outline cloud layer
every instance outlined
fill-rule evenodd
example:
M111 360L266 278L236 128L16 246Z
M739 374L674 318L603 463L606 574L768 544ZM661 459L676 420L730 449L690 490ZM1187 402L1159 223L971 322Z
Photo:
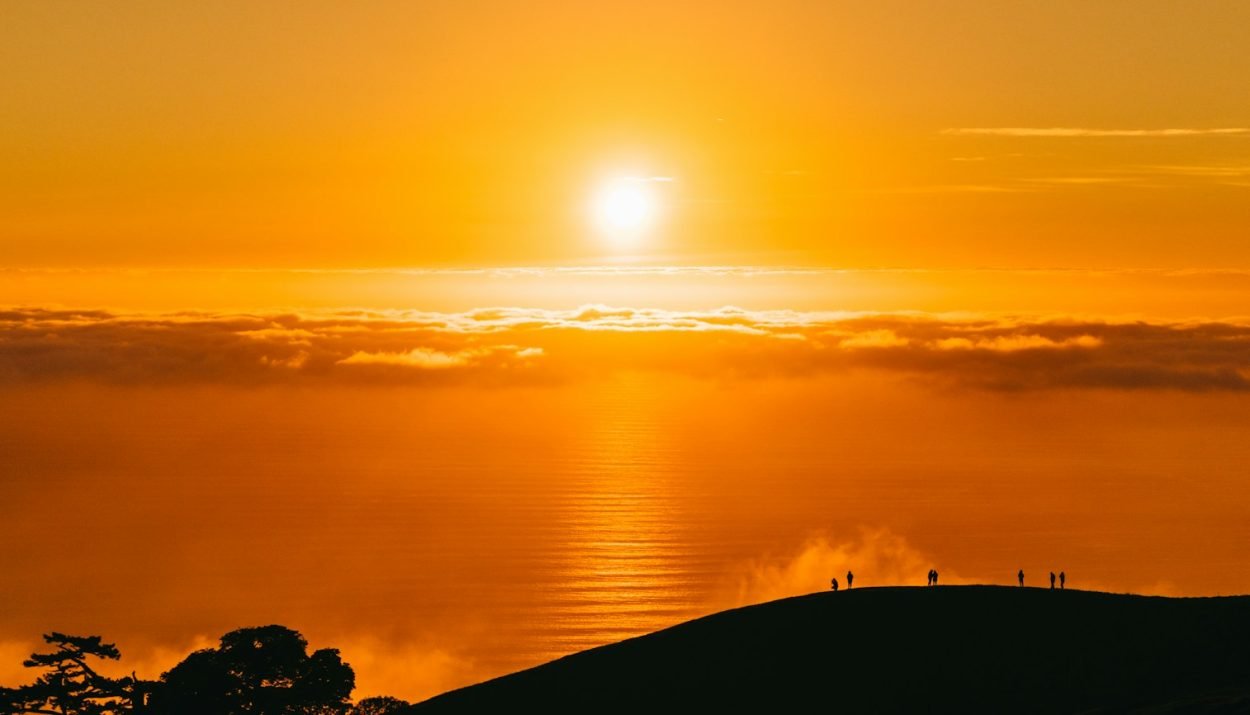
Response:
M1250 389L1250 324L1231 322L1109 322L1088 320L739 310L681 311L586 306L568 311L509 308L482 309L460 313L382 312L258 315L198 314L123 315L100 311L25 309L0 311L0 385L70 380L127 384L214 383L257 384L303 381L505 385L563 382L627 371L648 371L706 377L804 376L875 370L923 380L934 385L1002 390L1077 388L1239 391Z
M1238 127L1212 128L1168 128L1152 129L1130 128L1101 129L1074 127L976 127L972 128L954 128L943 130L944 135L966 135L1055 138L1090 137L1136 137L1169 138L1173 137L1246 135L1250 133L1250 128Z

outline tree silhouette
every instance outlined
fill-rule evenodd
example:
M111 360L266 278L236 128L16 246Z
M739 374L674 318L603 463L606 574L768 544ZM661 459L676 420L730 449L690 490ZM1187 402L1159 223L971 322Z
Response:
M218 648L196 651L161 677L161 684L153 693L151 711L154 715L342 715L349 710L348 699L355 683L353 670L341 660L337 649L321 649L308 656L306 640L298 632L279 625L234 630L222 637Z
M119 660L120 653L114 644L104 643L101 636L72 636L54 632L43 636L45 642L56 647L51 653L35 653L22 663L26 667L46 670L34 683L17 688L0 688L0 714L46 713L54 715L107 715L145 712L144 705L150 684L131 677L115 679L99 674L88 662L89 658Z
M349 715L398 715L410 707L410 703L390 696L380 696L363 699L351 709Z

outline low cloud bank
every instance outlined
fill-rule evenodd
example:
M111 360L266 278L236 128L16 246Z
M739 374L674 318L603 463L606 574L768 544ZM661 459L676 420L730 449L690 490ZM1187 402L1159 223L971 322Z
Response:
M1166 389L1188 391L1242 391L1250 389L1250 325L1233 322L1108 322L1091 320L945 316L924 314L862 314L740 310L682 311L588 306L568 311L500 308L451 313L357 311L321 314L240 315L191 313L138 315L91 311L28 309L0 311L0 385L75 380L120 384L220 383L259 384L307 381L354 383L517 385L570 381L626 371L648 371L706 377L804 376L874 370L920 379L937 386L1010 391L1049 389Z

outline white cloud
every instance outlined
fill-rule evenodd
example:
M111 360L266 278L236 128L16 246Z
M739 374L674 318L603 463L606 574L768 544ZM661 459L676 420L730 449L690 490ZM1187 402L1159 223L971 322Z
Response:
M837 578L841 588L846 588L845 573L854 572L856 587L877 586L920 585L929 569L937 566L943 583L965 583L965 579L936 563L931 557L910 545L905 538L885 529L865 529L854 539L836 541L825 536L813 537L794 553L784 556L760 558L742 565L736 582L726 587L719 605L741 606L830 589L830 578Z

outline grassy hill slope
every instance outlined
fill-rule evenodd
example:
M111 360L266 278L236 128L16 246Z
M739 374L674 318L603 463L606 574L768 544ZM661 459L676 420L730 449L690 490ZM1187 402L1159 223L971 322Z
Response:
M503 712L696 711L723 710L881 712L1250 712L1250 597L1176 599L1088 592L983 586L868 588L803 596L719 613L648 635L579 653L527 670L435 697L412 708L417 713Z

